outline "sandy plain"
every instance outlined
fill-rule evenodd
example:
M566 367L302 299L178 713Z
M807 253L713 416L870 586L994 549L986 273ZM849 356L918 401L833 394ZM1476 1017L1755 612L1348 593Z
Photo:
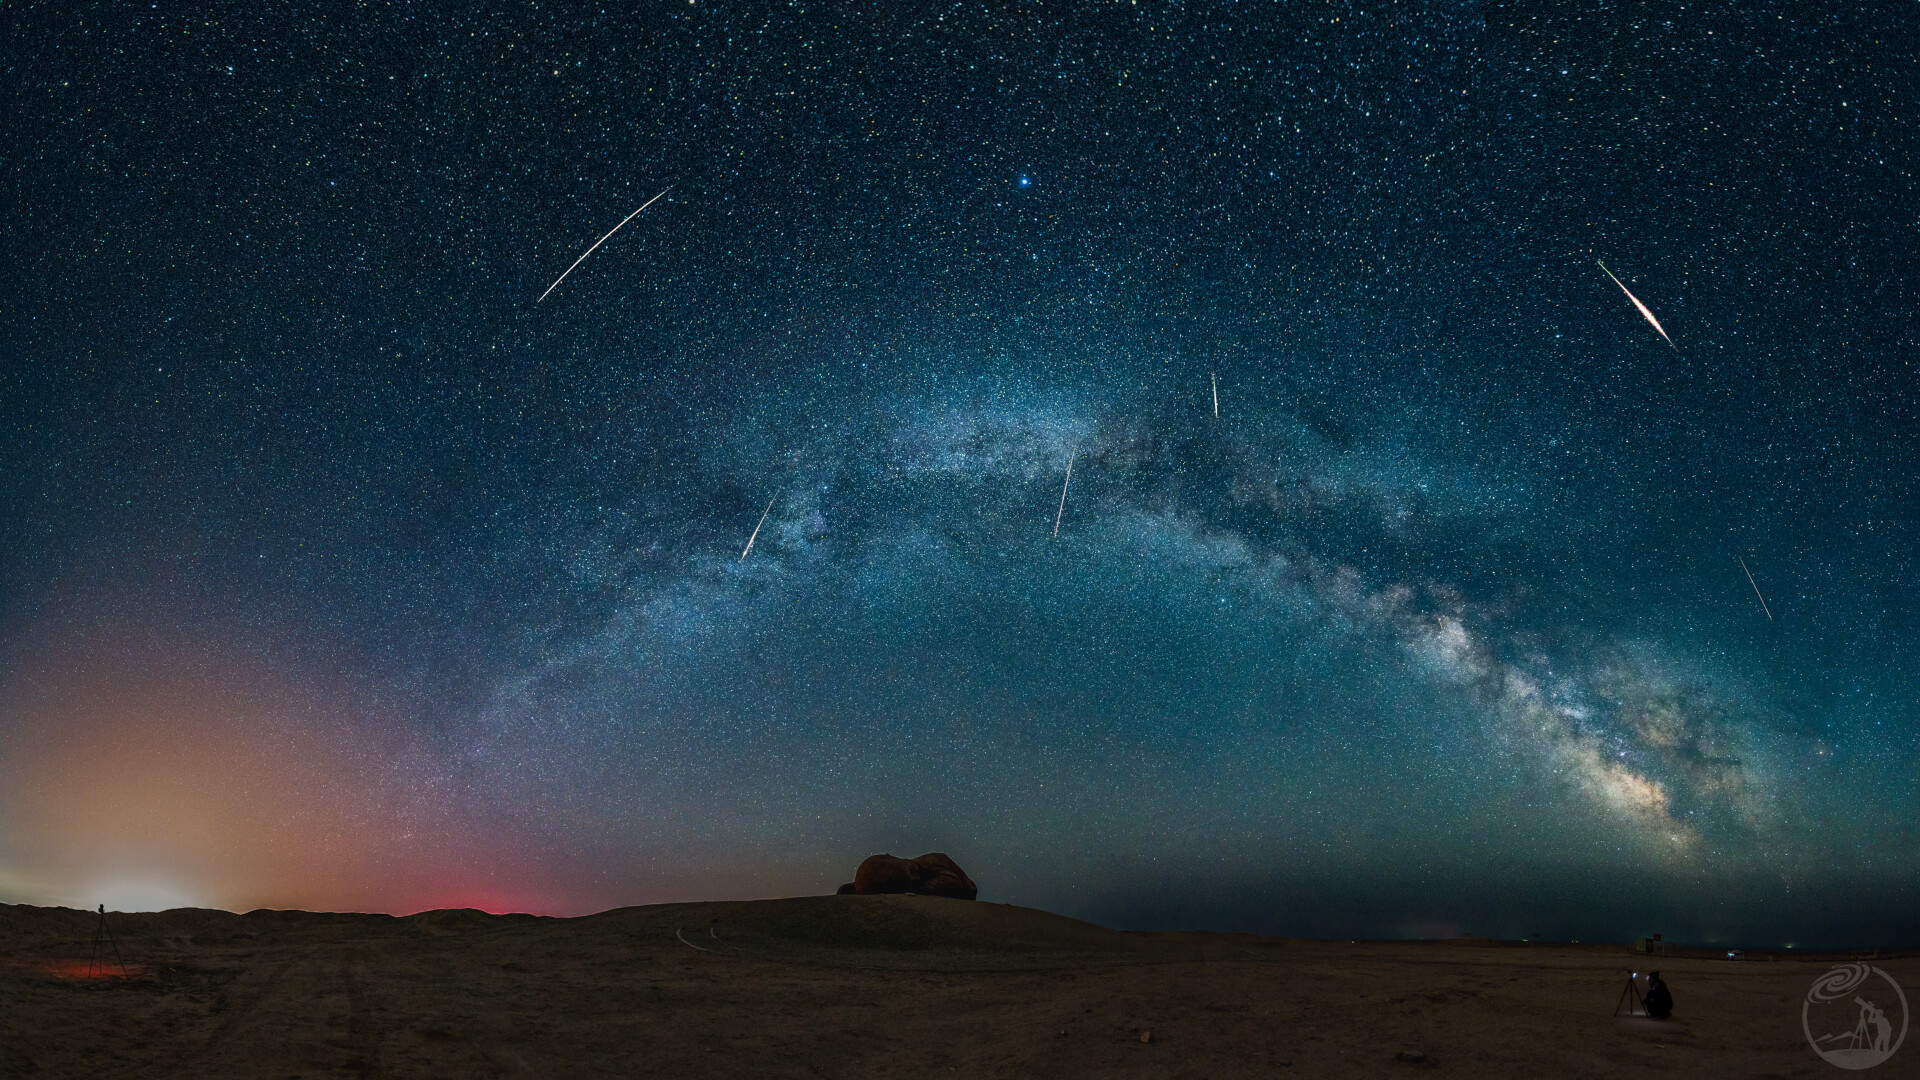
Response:
M1814 1056L1800 1031L1800 1001L1833 959L1659 960L1678 1002L1674 1024L1620 1024L1612 1010L1629 971L1646 965L1625 946L1494 943L1348 943L1200 933L1124 934L1027 908L929 898L844 896L627 908L572 920L445 910L410 916L185 910L109 918L132 974L86 972L97 915L80 911L0 905L0 1077L608 1077L1254 1077L1529 1076L1552 1077L1811 1077L1843 1074ZM1920 1076L1920 1047L1908 1046L1867 1077ZM1920 986L1920 958L1873 960L1906 987Z

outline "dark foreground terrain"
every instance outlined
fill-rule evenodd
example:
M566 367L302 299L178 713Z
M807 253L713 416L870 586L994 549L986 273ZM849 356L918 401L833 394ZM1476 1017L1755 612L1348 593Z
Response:
M111 918L132 974L87 972L93 913L0 905L0 1076L63 1077L877 1077L1338 1076L1773 1077L1844 1075L1813 1056L1799 1030L1802 995L1830 961L1659 960L1679 1003L1675 1024L1621 1027L1611 1013L1628 970L1646 964L1623 947L1298 941L1237 935L1121 933L1025 908L918 897L843 896L629 908L572 920L445 910L409 916L183 910ZM1920 1076L1920 1046L1908 1046L1868 1077ZM1920 987L1920 959L1875 960L1907 988Z

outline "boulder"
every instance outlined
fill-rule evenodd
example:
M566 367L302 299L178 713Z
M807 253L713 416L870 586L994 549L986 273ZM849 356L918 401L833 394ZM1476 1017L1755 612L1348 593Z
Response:
M843 885L837 890L839 894L918 894L969 900L977 898L977 886L948 855L936 852L923 855L909 861L887 854L869 856L858 867L854 881Z

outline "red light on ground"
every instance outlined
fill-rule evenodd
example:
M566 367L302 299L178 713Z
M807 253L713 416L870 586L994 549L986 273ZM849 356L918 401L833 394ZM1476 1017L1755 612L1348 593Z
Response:
M25 965L28 969L45 976L67 980L89 982L106 982L142 977L149 971L145 965L135 964L120 965L113 962L88 961L75 959L52 959L48 960L27 961Z

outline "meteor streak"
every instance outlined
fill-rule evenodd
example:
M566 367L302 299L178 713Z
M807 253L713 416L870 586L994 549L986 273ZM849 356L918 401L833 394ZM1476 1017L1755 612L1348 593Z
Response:
M630 214L588 249L536 300L536 304L541 302L588 256L629 221L671 190L671 185Z
M743 562L750 552L760 530L770 512L772 506L777 499L777 494L770 500L761 518L757 523L739 560Z
M1064 510L1064 504L1070 482L1073 463L1077 452L1077 448L1070 453L1070 458L1056 516L1056 521L1052 536L1057 539L1059 529Z
M1212 381L1213 414L1216 419L1219 415L1217 381L1217 373L1210 373Z
M1737 556L1741 566L1762 605L1770 623L1774 621L1764 598L1750 572L1747 568L1742 557Z
M1677 346L1673 342L1652 312L1628 290L1624 284L1605 267L1602 261L1600 267L1628 296L1630 300L1639 311L1646 319L1677 352Z

